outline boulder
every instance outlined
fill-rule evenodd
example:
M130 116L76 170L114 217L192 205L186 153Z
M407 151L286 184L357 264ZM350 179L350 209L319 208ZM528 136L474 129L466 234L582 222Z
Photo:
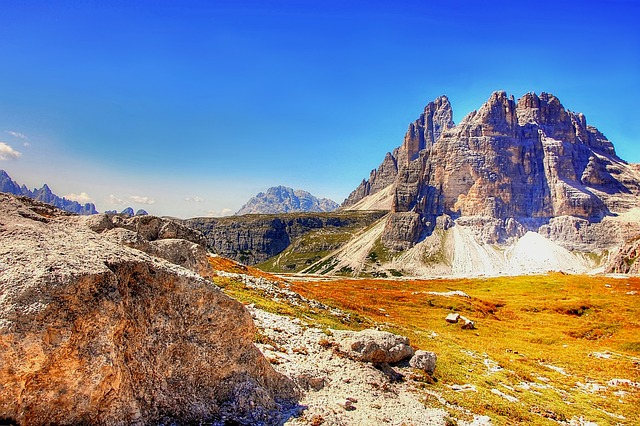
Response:
M246 309L196 273L161 259L123 245L89 229L81 218L42 214L37 205L0 193L0 379L0 418L19 425L74 424L142 425L223 422L246 424L282 424L281 416L297 399L295 386L290 380L276 372L252 342L256 330Z
M445 319L446 322L451 323L457 323L460 318L460 314L456 313L451 313L450 315L449 313Z
M409 366L425 371L427 374L432 375L435 369L436 365L437 357L435 353L433 352L421 350L417 350L414 355L409 362Z
M471 320L463 316L460 316L460 319L462 322L463 323L461 328L467 330L472 330L476 328L475 325L474 321Z
M411 357L414 352L413 348L409 345L409 341L407 337L396 335L388 332L368 329L358 332L348 332L342 331L335 334L341 339L340 344L340 350L352 359L363 362L382 363L395 363Z

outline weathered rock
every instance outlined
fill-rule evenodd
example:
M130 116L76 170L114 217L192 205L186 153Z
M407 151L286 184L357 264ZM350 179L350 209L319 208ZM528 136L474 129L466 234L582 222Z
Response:
M407 250L433 233L441 216L448 216L459 222L466 218L479 218L466 224L477 229L477 238L483 244L509 244L529 231L537 231L559 244L589 250L609 249L621 243L623 236L618 231L609 236L597 226L603 218L636 207L640 198L640 175L637 167L628 164L618 157L611 142L594 127L587 125L584 115L567 111L554 95L528 93L517 101L503 92L495 92L479 110L471 112L457 125L453 124L450 104L445 97L429 104L419 119L409 127L401 146L388 155L378 170L359 186L343 204L345 208L375 193L374 186L379 190L380 171L397 169L395 180L390 183L391 172L384 173L384 185L391 185L394 192L392 210L382 237L383 245L395 251ZM570 217L587 224L573 230L552 223L557 217ZM590 242L596 240L597 248Z
M242 305L226 296L210 282L186 269L115 242L89 229L81 218L61 215L38 204L0 194L0 384L0 418L24 425L64 424L190 424L226 419L244 424L281 423L278 412L296 397L291 381L276 373L252 343L255 331L250 315Z
M405 136L403 144L391 153L387 153L383 162L377 169L371 171L369 180L364 180L349 196L343 203L342 207L349 208L365 197L375 194L395 182L401 166L415 159L422 150L430 148L445 130L454 126L452 119L453 114L449 100L446 96L442 96L426 106L423 112L417 120L410 124Z
M409 344L408 338L387 332L369 329L358 332L346 332L344 331L336 332L336 336L340 338L340 350L352 359L363 362L382 363L395 363L411 357L415 351Z
M431 376L433 374L436 366L437 357L435 353L433 352L421 350L417 350L409 362L410 366L424 371Z
M457 323L460 318L460 314L458 313L449 313L445 319L446 322L451 323Z

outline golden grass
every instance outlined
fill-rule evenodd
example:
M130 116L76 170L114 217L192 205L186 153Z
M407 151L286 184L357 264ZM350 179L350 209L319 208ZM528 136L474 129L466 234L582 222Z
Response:
M580 416L600 424L639 424L640 389L628 386L608 387L609 380L622 377L640 383L640 278L617 279L613 278L551 274L543 276L506 277L482 279L410 281L339 279L333 281L293 282L291 288L305 297L354 312L386 325L388 329L409 336L416 347L436 352L439 358L435 376L438 381L430 388L442 393L448 401L477 413L491 416L496 424L558 424L551 419L566 420ZM443 318L454 310L475 321L478 330L462 330L459 324L447 324ZM427 294L460 289L472 297L447 297ZM455 392L450 385L473 384L478 392ZM495 393L494 389L517 398L519 402L510 402ZM606 354L608 359L598 358L598 353Z
M248 266L242 264L227 258L219 256L209 256L208 260L210 265L214 271L220 271L232 273L245 274L257 277L261 277L273 281L280 282L284 282L284 279L256 268Z

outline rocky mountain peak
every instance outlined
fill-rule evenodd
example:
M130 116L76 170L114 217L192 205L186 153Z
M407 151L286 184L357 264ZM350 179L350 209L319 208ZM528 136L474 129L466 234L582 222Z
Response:
M236 215L252 214L271 214L293 212L328 212L336 209L340 206L333 201L325 198L318 198L306 191L298 190L283 186L270 187L266 192L261 192L251 199L236 212Z
M548 93L527 93L517 100L503 91L497 91L476 111L471 112L457 125L453 124L451 106L446 96L428 104L418 119L411 124L401 146L385 157L380 167L349 196L342 207L369 205L364 199L377 193L386 194L385 203L391 211L382 239L387 247L403 251L430 235L438 224L449 224L458 218L475 217L496 221L494 230L484 234L496 242L523 235L524 230L536 230L538 225L560 216L571 216L592 222L637 206L640 195L640 177L636 170L618 157L611 142L595 127L588 125L584 115L566 110L558 98Z
M444 94L426 105L423 112L415 122L411 123L405 135L403 144L401 150L400 156L403 161L411 161L415 159L420 151L432 145L440 136L446 130L454 126L452 108L448 98Z

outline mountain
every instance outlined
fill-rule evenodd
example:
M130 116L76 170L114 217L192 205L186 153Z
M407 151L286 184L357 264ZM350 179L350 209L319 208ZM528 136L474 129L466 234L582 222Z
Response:
M49 204L69 212L84 215L96 214L97 212L94 203L81 204L76 201L68 200L66 198L55 195L45 183L42 188L31 191L24 185L20 186L14 181L10 177L4 170L0 170L0 192L5 192L20 196L25 196L29 198Z
M301 190L294 190L290 188L282 186L278 186L269 188L266 193L261 192L251 199L236 212L236 215L252 214L271 214L295 212L330 212L337 209L340 205L329 199L323 198L319 199L308 192Z
M337 213L378 212L365 220L327 226L325 218L307 216L302 223L298 218L265 216L255 223L236 216L223 221L192 219L187 223L203 232L212 251L271 271L384 277L389 275L434 276L521 275L558 270L571 273L604 272L636 273L637 266L627 268L638 259L637 239L640 235L640 165L629 164L617 156L613 144L595 127L588 125L585 115L566 110L555 95L528 93L518 100L502 91L493 93L485 104L456 124L449 99L444 95L429 104L409 127L400 146L385 155L383 162L349 195ZM239 213L247 213L258 204L278 204L277 200L291 204L293 189L277 187L251 200Z
M546 247L536 267L562 268L568 264L571 270L582 272L602 263L586 261L586 253L600 257L640 232L637 218L640 205L640 175L638 166L629 164L617 156L613 144L596 128L587 124L584 114L567 111L556 96L546 93L528 93L518 100L501 91L492 94L487 102L456 125L448 98L443 96L428 104L418 119L409 125L402 144L391 153L387 153L381 165L349 195L341 208L358 210L376 208L390 211L389 215L376 233L367 236L373 245L378 241L389 253L388 262L399 267L408 265L415 273L456 272L502 273L506 270L517 273L519 262L514 251L520 241L520 250L531 259L536 248ZM356 259L344 262L356 264Z

